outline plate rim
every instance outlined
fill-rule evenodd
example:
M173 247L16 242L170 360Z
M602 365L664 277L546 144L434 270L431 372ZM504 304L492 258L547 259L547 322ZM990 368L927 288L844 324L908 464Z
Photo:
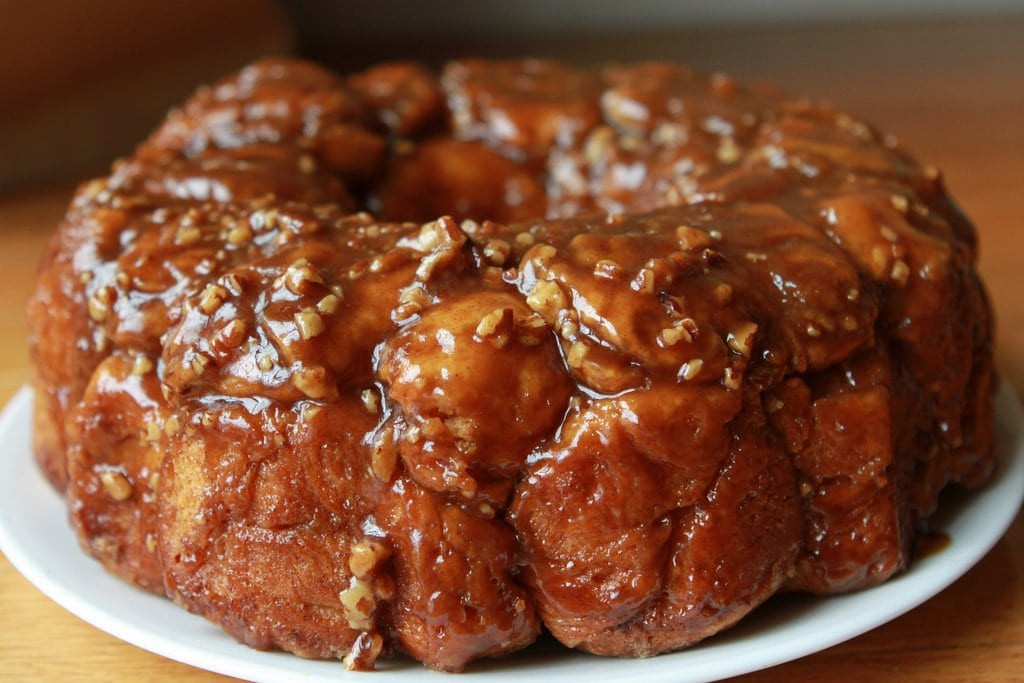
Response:
M523 663L523 654L460 675L496 680L527 675L541 683L548 672L561 681L575 661L590 660L587 673L592 681L696 681L717 679L761 670L823 650L855 637L912 610L955 582L990 551L1014 520L1024 498L1024 410L1014 389L1004 380L994 398L1000 459L992 481L968 495L953 515L950 524L979 515L979 506L990 512L982 534L952 539L949 547L935 555L917 559L911 569L875 587L843 595L815 598L810 611L845 613L849 618L826 620L816 632L816 639L787 643L785 648L771 642L773 634L740 635L745 618L738 626L692 648L644 660L606 659L567 650L552 664L540 664L540 672ZM153 599L209 628L211 645L198 646L194 643L142 628L99 606L95 598L73 592L60 579L61 573L40 565L39 546L27 542L13 522L4 488L24 483L10 474L27 474L33 487L42 482L51 497L39 505L65 507L60 495L45 482L30 452L13 453L31 434L32 389L23 385L0 413L0 549L14 567L45 595L78 618L123 641L159 655L212 672L259 681L284 681L300 675L309 680L365 675L347 671L335 660L306 660L287 653L257 651L240 644L198 616L188 614L172 602L140 590L108 574L80 549L64 513L67 534L72 537L72 564L82 565L82 559L137 600ZM392 669L386 665L372 674L374 683L408 679L409 674L428 673L415 662ZM877 609L867 615L856 609L864 600L889 602L889 609ZM800 626L798 621L774 627L776 638ZM740 649L743 657L730 651ZM225 646L216 635L229 642Z

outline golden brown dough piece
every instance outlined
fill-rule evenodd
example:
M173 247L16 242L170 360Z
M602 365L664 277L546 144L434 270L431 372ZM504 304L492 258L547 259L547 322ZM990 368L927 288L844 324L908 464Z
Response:
M49 479L65 493L81 546L110 570L213 621L244 643L370 668L384 654L402 650L434 669L459 671L475 658L503 655L531 644L543 625L564 644L604 655L647 656L684 647L728 627L780 589L829 593L871 586L902 570L945 485L980 486L993 469L991 313L978 275L974 229L943 190L941 179L867 124L824 106L663 63L581 70L543 60L452 62L438 76L413 63L385 64L345 79L298 60L264 60L196 94L106 178L82 185L44 258L29 309L36 404L36 456Z

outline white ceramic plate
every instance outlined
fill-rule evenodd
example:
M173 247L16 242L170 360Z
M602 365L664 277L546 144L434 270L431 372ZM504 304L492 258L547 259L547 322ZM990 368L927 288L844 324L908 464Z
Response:
M457 680L482 679L489 683L528 680L532 683L572 680L645 682L710 680L746 673L804 656L851 638L892 619L927 600L965 573L995 544L1012 521L1024 496L1024 414L1012 390L1004 386L996 401L1002 462L992 483L976 493L946 499L934 527L947 533L952 541L943 551L917 560L908 572L870 590L830 598L794 597L770 601L731 630L688 650L645 660L606 659L568 651L548 640L508 659L477 663ZM74 614L106 632L144 649L201 668L254 681L331 681L360 678L369 683L386 683L414 676L439 681L444 679L407 659L381 663L382 669L372 674L345 671L339 661L312 661L277 652L259 652L238 644L214 626L165 600L138 590L113 577L81 551L67 521L64 503L42 478L30 454L31 391L23 387L0 416L0 549L20 572L48 596Z

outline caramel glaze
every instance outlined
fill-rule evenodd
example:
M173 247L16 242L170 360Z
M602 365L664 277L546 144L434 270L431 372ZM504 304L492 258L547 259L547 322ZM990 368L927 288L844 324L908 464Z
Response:
M37 457L53 483L64 491L83 546L113 572L213 620L243 642L370 668L382 652L401 649L433 668L459 671L473 658L500 655L529 645L543 624L563 643L600 654L644 656L682 647L727 627L779 589L829 593L873 585L905 567L915 528L925 528L939 492L950 481L979 486L993 469L991 318L975 268L976 237L932 169L922 167L874 128L826 106L662 63L582 71L546 61L456 62L437 78L416 65L390 63L343 80L307 63L267 59L197 93L110 175L82 186L44 259L29 310L35 371Z

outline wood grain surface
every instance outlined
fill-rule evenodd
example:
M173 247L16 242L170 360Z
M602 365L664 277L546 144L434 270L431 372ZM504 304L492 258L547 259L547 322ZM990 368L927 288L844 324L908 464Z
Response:
M1024 386L1024 81L1024 16L972 23L895 24L826 28L740 30L654 36L643 41L621 38L596 47L587 42L564 45L549 53L573 53L584 59L622 55L670 57L729 71L740 77L771 79L799 92L825 97L890 131L923 160L942 169L952 192L979 228L982 248L981 266L998 316L998 361L1003 377L1020 394ZM771 681L818 680L982 681L1024 680L1024 518L1019 514L1008 534L981 563L946 591L895 621L826 651L736 680ZM211 681L221 677L139 650L85 624L47 599L0 556L0 681L81 681L142 680ZM62 185L0 198L0 402L6 402L29 376L23 308L38 258L73 189Z

